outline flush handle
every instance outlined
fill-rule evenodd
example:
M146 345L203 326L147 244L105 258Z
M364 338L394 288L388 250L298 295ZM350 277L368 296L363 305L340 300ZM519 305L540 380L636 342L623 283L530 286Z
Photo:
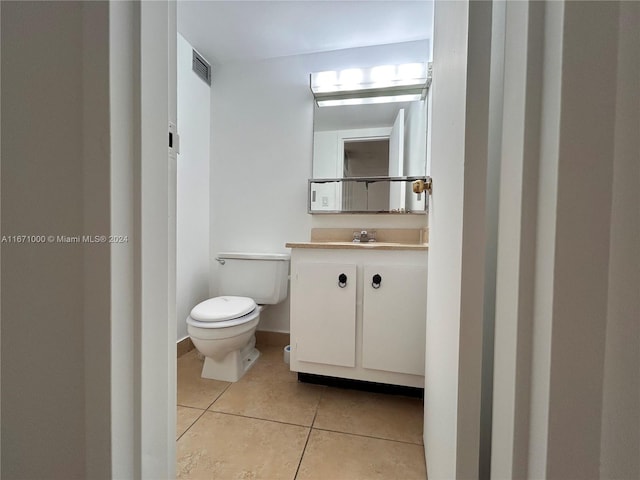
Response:
M372 278L372 286L375 290L376 289L380 288L382 279L381 275L377 274L374 274Z
M345 288L347 284L347 275L343 273L341 273L338 277L338 284L340 288Z

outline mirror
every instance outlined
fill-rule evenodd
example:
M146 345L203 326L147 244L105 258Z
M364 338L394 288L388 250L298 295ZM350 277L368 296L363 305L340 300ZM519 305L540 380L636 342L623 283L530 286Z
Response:
M365 177L426 177L427 109L427 100L409 102L377 103L323 107L314 106L314 136L312 178L309 184L309 213L343 213L381 212L424 213L426 208L424 195L420 198L411 190L411 181L361 182L350 180ZM348 181L313 182L320 179L345 179Z

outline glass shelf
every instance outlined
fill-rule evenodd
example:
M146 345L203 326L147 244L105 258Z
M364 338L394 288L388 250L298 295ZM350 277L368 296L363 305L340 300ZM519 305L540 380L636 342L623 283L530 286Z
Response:
M333 214L342 213L365 214L381 213L394 214L424 214L428 212L428 192L417 194L413 192L412 183L419 180L426 181L426 176L385 177L380 176L374 177L318 178L308 180L308 214Z

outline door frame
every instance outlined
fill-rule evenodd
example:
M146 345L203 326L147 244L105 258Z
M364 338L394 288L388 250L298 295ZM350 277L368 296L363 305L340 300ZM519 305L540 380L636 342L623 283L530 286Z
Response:
M109 40L111 135L111 227L114 233L129 232L130 243L125 247L112 245L111 290L111 477L116 478L174 478L176 471L176 309L175 292L176 218L176 160L168 148L169 123L176 124L176 1L164 2L109 2Z
M477 478L479 473L483 332L483 323L486 247L486 211L489 126L489 95L491 56L492 2L452 2L436 0L434 8L433 71L430 134L430 175L433 179L433 191L429 204L429 255L427 293L426 361L425 376L424 447L429 479Z

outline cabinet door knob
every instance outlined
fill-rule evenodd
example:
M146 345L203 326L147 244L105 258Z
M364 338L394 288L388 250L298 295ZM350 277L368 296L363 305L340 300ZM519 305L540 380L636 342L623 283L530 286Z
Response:
M338 277L338 284L340 288L345 288L347 284L347 275L343 273L341 273Z
M381 275L377 274L374 274L372 278L372 286L375 290L376 289L380 288L382 279Z

